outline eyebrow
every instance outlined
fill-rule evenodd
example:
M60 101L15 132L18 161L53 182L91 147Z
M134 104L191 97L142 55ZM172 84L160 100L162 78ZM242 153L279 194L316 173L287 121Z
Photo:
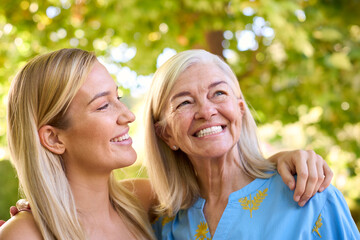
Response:
M227 85L229 84L225 81L219 81L215 82L209 85L208 89L209 89L221 84L226 84Z
M171 96L170 102L174 101L177 98L190 95L190 92L188 91L182 91L184 92L180 92L176 94L172 97ZM216 81L218 82L211 83L208 87L208 89L210 89L218 85L223 84L227 84L227 85L229 84L225 81Z
M104 91L106 92L101 92L97 94L89 101L88 105L89 105L94 101L99 98L105 96L109 95L112 93L109 91ZM118 92L118 86L116 86L116 92Z

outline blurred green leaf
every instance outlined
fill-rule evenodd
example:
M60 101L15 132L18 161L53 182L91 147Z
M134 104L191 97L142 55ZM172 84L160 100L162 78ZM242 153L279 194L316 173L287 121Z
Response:
M1 160L3 161L0 161L0 182L1 186L0 195L0 219L6 220L10 218L9 210L10 206L15 206L16 202L18 199L18 183L15 172L9 161L5 160Z
M329 57L329 61L331 65L339 69L344 70L348 70L348 71L352 69L352 65L348 57L345 53L334 53Z

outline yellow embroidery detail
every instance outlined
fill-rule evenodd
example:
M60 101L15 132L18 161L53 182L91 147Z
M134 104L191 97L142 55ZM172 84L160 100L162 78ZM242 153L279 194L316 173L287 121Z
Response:
M265 198L268 194L266 193L268 190L268 188L267 188L262 191L258 190L258 192L254 198L252 200L251 197L251 193L248 200L248 197L247 197L239 199L239 201L244 210L249 210L250 212L250 216L252 219L252 211L254 210L258 210L259 207L261 203Z
M195 231L198 232L194 235L196 238L196 240L211 240L211 238L207 238L206 235L209 231L208 232L208 227L207 223L204 222L200 222L199 226L198 224L198 229Z
M312 232L314 232L314 231L318 234L320 238L322 237L319 232L319 228L323 225L321 221L322 221L321 214L319 215L314 227L313 228Z
M169 217L165 216L164 218L163 216L162 222L162 226L163 226L168 223L172 221L172 219L173 221L175 217Z

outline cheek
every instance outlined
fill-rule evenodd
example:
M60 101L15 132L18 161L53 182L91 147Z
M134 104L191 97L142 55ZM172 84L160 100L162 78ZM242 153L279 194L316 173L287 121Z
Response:
M81 123L78 124L74 129L73 134L72 134L74 138L75 136L79 139L88 142L93 142L100 141L105 137L110 137L112 131L110 128L111 126L106 119L101 119L101 122L97 119L87 119Z
M237 136L238 135L240 136L241 131L242 127L242 123L243 115L239 106L240 105L231 104L227 103L229 104L223 104L221 107L223 115L227 118L230 123L231 123L232 129L233 134Z
M179 128L181 128L188 127L191 123L193 119L193 114L191 110L187 109L185 109L175 112L171 118L171 123L172 127Z
M179 138L180 139L184 139L184 135L186 135L190 127L191 123L191 122L187 116L181 114L177 114L172 117L171 120L169 118L168 123L167 123L172 135L177 142Z
M227 118L231 121L236 121L240 120L241 122L242 115L240 107L233 102L226 102L222 104L221 104L220 108L223 113L226 114Z

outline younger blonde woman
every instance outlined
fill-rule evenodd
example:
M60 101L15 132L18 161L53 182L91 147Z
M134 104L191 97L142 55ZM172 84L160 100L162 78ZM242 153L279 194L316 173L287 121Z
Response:
M153 239L153 234L149 225L145 208L127 188L115 181L111 170L132 165L136 159L136 154L132 146L132 141L128 133L129 129L128 124L134 121L135 117L120 100L115 83L104 67L97 60L94 54L78 49L62 49L33 59L18 73L12 83L8 99L8 140L12 161L16 168L23 193L31 205L32 213L21 212L2 227L0 233L0 239Z

